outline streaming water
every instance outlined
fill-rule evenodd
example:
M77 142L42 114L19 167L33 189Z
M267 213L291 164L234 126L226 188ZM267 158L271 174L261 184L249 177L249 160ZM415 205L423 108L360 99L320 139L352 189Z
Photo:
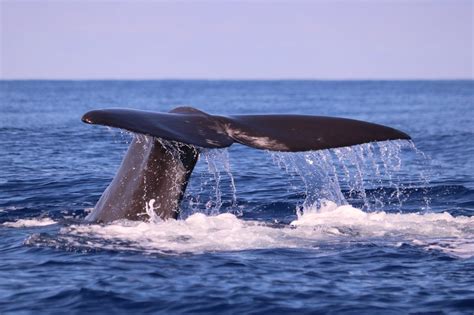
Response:
M396 209L400 211L405 201L409 198L411 193L420 189L424 190L425 209L429 209L429 199L426 195L426 188L429 184L425 173L418 169L412 169L411 174L401 174L406 167L402 165L402 161L411 161L415 158L426 159L414 145L411 141L396 140L326 150L297 153L277 152L270 152L273 162L292 176L299 176L304 184L305 198L298 210L300 216L305 208L319 208L327 201L331 201L339 205L354 204L367 211L387 209Z
M200 149L200 160L205 162L205 164L201 163L197 164L189 183L186 191L185 202L183 206L183 211L182 218L194 213L199 212L209 215L215 215L219 214L224 206L226 212L231 212L237 215L242 214L237 203L237 193L236 186L231 169L228 150L226 147L222 149Z

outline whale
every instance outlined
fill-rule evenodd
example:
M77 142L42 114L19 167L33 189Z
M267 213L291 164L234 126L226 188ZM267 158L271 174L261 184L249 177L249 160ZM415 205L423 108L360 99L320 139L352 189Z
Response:
M114 108L93 110L83 114L82 121L86 123L123 129L132 132L134 136L116 174L97 202L93 210L85 219L90 222L105 223L123 219L146 221L150 219L149 206L156 216L163 220L178 218L182 199L192 172L203 149L215 149L228 147L235 143L262 150L286 152L296 152L320 150L350 146L379 141L396 140L411 140L410 136L402 131L383 125L354 119L320 116L281 114L255 115L212 115L192 107L178 107L166 112L153 112L134 109Z

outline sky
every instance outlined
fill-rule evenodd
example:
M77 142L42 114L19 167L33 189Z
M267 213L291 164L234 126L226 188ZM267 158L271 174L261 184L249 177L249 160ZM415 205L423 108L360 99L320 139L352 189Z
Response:
M341 1L168 1L25 1L0 0L0 79L331 79L474 79L473 30L473 1L450 0L428 1L405 0Z

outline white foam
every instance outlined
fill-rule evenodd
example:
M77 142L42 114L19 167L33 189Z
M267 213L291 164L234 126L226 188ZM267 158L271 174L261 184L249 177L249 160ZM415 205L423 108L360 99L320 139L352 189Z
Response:
M9 206L7 207L0 207L0 212L4 212L15 211L19 209L20 208L18 208L14 206Z
M348 205L338 206L331 202L326 202L321 209L307 208L304 212L297 220L292 222L291 225L301 227L315 227L313 226L336 227L342 229L349 228L357 230L359 234L368 237L400 236L411 237L436 237L440 238L451 237L460 238L470 236L474 236L474 218L462 216L454 217L447 212L439 213L387 213L382 211L372 212L366 212Z
M195 253L272 248L316 248L325 243L379 241L394 246L398 244L407 243L430 250L441 250L447 253L461 257L474 257L474 217L454 217L448 213L404 214L400 213L372 212L368 213L349 205L339 206L327 201L320 209L312 208L305 209L304 213L289 225L282 227L259 222L242 220L231 214L222 214L215 216L208 216L198 213L192 215L185 220L174 220L145 222L117 221L107 225L72 225L61 229L60 235L73 243L87 238L87 242L80 242L82 246L120 250L137 250L150 253L154 252Z
M9 227L19 228L24 227L36 227L52 225L58 223L53 220L49 218L39 218L35 219L20 219L16 221L12 222L4 222L3 225Z
M222 214L215 216L207 216L197 212L184 220L170 220L159 222L144 222L118 221L108 225L75 225L61 229L60 233L64 235L87 236L113 242L107 242L107 248L122 249L132 249L136 248L150 252L161 251L170 251L180 253L188 252L199 253L213 251L227 251L279 247L291 247L298 246L297 242L282 242L287 230L272 228L252 222L240 220L234 214ZM102 244L90 243L93 248ZM123 241L127 244L125 248L122 247Z

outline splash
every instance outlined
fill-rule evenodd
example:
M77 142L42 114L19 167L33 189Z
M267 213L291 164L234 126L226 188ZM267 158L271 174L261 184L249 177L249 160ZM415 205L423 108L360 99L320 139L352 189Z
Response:
M158 223L162 221L162 219L156 214L155 210L154 205L156 201L155 199L151 199L149 202L145 203L145 208L146 212L149 217L149 221L153 223Z
M241 211L238 206L237 201L237 192L235 182L230 165L229 154L227 148L221 149L201 149L200 157L205 161L205 165L198 163L193 173L186 193L185 200L187 200L187 207L182 209L184 213L183 217L199 212L211 215L218 215L223 209L227 212L233 213L237 215L241 215Z
M30 227L39 227L51 225L56 224L57 222L49 218L36 218L32 219L20 219L16 221L12 222L5 222L1 225L15 228Z
M389 213L382 211L367 212L349 205L338 206L333 202L325 201L320 208L308 208L289 225L282 226L254 221L242 220L230 213L208 216L201 213L194 213L184 220L171 220L155 222L142 222L122 220L106 225L95 224L87 225L81 224L62 227L57 235L49 239L43 234L32 235L25 243L29 245L63 246L71 250L92 250L135 251L147 254L165 254L200 253L222 251L233 251L278 248L303 248L319 251L323 254L328 246L332 248L343 247L353 244L397 247L406 244L428 251L441 251L449 255L465 258L474 257L474 218L462 216L454 217L448 213Z
M330 200L339 205L355 204L367 211L385 208L394 209L400 211L412 192L423 190L424 210L429 209L429 200L427 191L428 181L423 169L416 169L409 164L421 156L419 152L411 141L400 140L375 143L370 143L356 146L317 151L297 153L270 152L273 162L293 177L300 177L303 183L306 196L298 211L299 215L305 208L321 208L323 200ZM407 165L403 165L403 161L408 161ZM420 157L425 160L425 156Z

